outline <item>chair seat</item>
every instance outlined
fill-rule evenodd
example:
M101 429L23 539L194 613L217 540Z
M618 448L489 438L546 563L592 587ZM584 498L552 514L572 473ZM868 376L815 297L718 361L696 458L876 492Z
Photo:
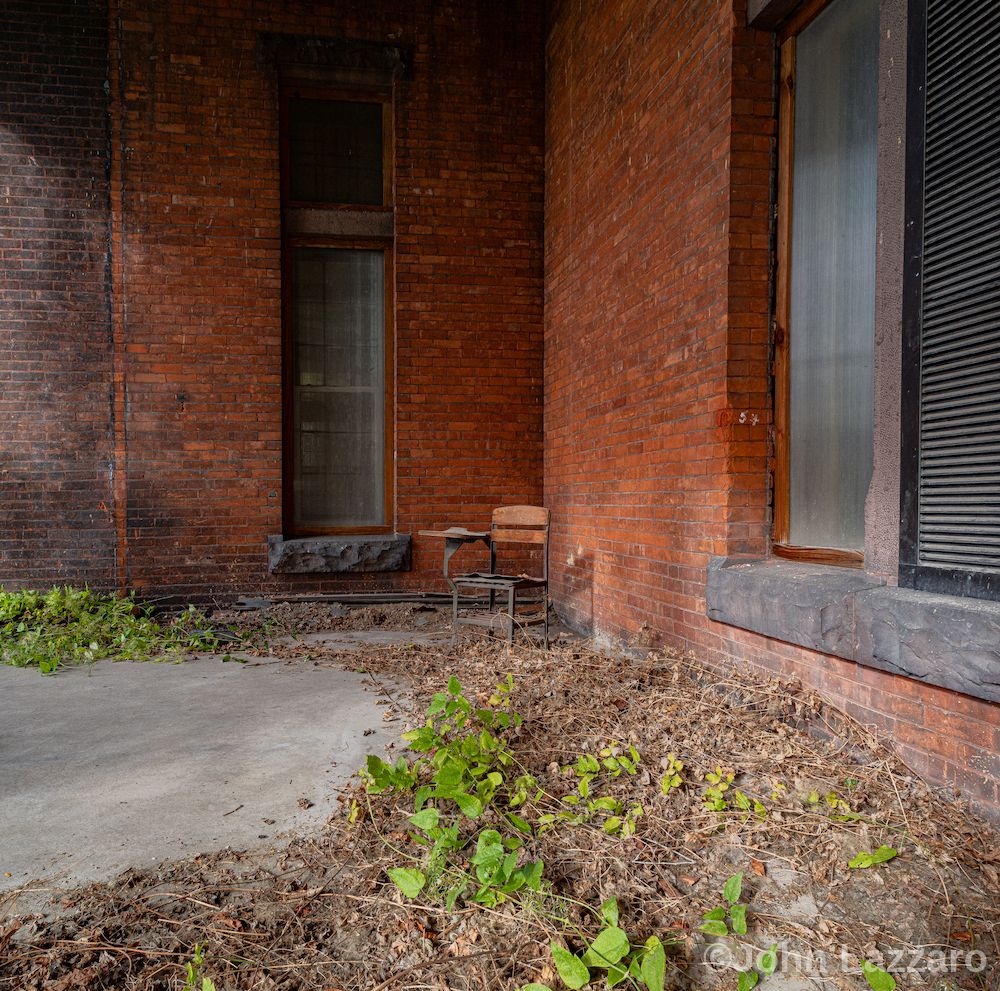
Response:
M505 634L508 648L512 647L516 630L539 624L544 626L543 645L548 650L549 638L548 563L549 559L548 543L550 512L543 507L523 506L507 506L494 509L489 534L489 563L487 571L450 576L446 566L450 555L446 550L445 574L451 587L453 631L466 624L489 629L491 637L499 630ZM497 547L507 544L532 546L539 551L542 564L541 578L524 574L505 574L497 571L497 567L537 567L534 563L522 564L514 557L508 563L497 565ZM449 543L452 552L462 538L453 538ZM525 606L529 606L531 615L525 615Z
M465 587L506 590L511 588L542 587L547 584L545 579L521 575L517 576L488 573L471 573L452 577L453 584Z

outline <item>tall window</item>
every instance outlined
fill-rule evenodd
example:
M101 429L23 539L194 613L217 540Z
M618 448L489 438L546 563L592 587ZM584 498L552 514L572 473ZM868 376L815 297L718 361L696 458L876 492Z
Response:
M390 103L380 95L332 94L300 87L286 87L283 94L283 199L285 434L285 532L290 535L389 530L392 523L392 324Z
M781 53L782 66L776 356L775 553L858 566L863 561L865 500L872 470L878 23L878 4L869 0L832 0L816 14L814 6L785 32Z

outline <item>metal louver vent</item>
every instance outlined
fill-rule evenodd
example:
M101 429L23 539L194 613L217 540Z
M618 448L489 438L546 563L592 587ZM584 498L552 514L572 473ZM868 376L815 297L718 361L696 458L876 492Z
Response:
M1000 569L1000 4L995 0L927 0L920 355L917 562L920 566L981 572Z

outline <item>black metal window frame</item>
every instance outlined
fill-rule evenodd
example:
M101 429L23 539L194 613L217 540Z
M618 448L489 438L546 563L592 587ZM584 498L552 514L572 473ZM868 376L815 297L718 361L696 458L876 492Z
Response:
M930 592L1000 600L1000 572L922 565L919 560L921 394L922 273L923 264L926 71L927 67L927 0L907 0L907 79L904 259L902 307L900 522L899 585Z

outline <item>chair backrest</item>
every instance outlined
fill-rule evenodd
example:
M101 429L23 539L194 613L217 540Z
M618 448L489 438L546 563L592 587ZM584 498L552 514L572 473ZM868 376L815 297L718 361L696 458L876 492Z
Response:
M547 581L548 561L548 544L550 512L547 508L532 506L507 506L496 508L492 514L491 533L491 550L495 553L495 546L500 543L540 544L543 558L543 576Z

